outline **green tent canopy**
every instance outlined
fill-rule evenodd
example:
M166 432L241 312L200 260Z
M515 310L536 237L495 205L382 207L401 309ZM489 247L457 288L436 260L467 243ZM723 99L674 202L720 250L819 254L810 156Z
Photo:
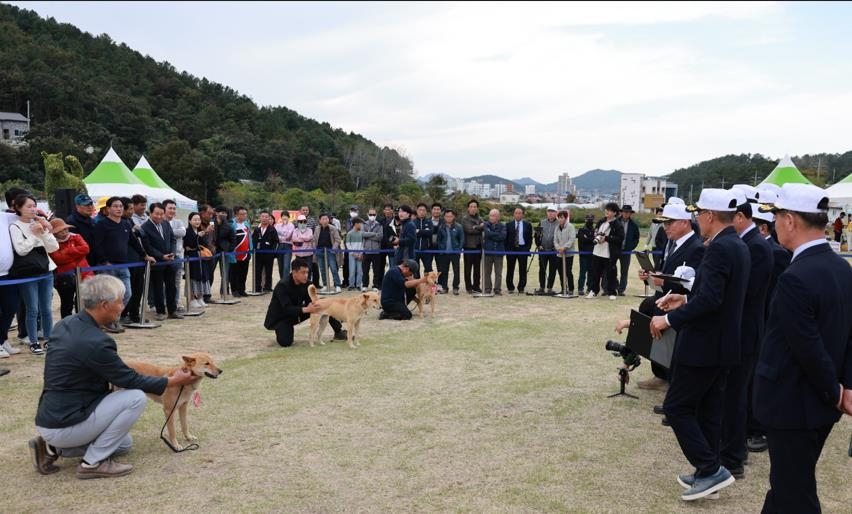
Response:
M95 169L87 176L83 179L87 186L93 184L127 184L144 185L142 181L134 175L118 156L114 150L110 147L109 151Z
M145 157L143 155L140 160L132 172L135 176L137 178L150 187L160 189L167 189L172 190L172 188L164 181L159 176L152 168Z
M797 168L789 156L786 156L781 159L775 169L757 186L758 188L767 184L773 184L777 186L781 186L786 183L795 183L812 184Z

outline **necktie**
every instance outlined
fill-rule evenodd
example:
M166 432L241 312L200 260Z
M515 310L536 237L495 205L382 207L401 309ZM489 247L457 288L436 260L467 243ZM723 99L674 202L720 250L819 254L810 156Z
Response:
M515 245L516 247L520 247L521 243L521 235L520 222L516 220L516 226Z
M676 244L675 241L669 240L667 245L666 254L665 256L667 260L667 257L668 259L675 249Z
M162 228L163 227L159 224L156 225L160 236L161 236L161 239L164 239Z

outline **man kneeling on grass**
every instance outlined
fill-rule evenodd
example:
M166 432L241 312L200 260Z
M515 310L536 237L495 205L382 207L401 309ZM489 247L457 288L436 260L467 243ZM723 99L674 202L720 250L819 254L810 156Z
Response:
M119 279L108 275L98 275L82 282L79 293L85 310L63 319L55 326L48 342L44 373L44 388L40 398L35 421L39 436L28 441L35 470L45 475L60 471L54 463L59 457L84 457L77 469L77 477L81 479L114 477L126 475L132 471L132 465L115 463L112 457L129 452L133 441L128 432L144 411L147 401L145 393L162 394L167 386L188 384L198 379L185 370L178 370L172 377L157 377L141 375L124 364L118 354L115 341L98 328L117 321L123 309L124 285ZM119 386L120 390L111 393L111 385Z
M393 268L386 273L382 283L381 300L382 311L378 319L409 320L413 317L407 306L414 298L417 285L427 282L425 277L413 278L419 271L419 264L413 259L405 259L401 264Z
M263 326L268 330L275 330L277 343L283 347L292 346L294 338L294 326L310 318L310 314L319 312L323 309L311 301L308 291L309 282L310 266L306 260L299 258L292 260L291 273L280 280L275 286L266 315ZM334 340L347 340L347 334L339 320L329 316L329 324L334 330Z

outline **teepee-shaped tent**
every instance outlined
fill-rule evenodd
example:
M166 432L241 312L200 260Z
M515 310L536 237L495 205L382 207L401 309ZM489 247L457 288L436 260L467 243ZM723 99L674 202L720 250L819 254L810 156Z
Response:
M825 190L830 200L830 204L839 207L846 207L852 205L852 173L848 176Z
M146 185L131 172L111 147L106 155L94 170L86 176L83 180L87 187L88 193L94 199L104 196L125 196L129 197L135 194L141 194L147 197L155 191Z
M179 210L190 211L196 210L197 206L197 202L183 195L172 188L155 172L143 154L132 173L134 176L146 185L158 191L162 199L170 199L174 200Z
M797 168L789 156L785 156L778 164L774 170L757 186L758 188L765 184L773 184L780 186L786 183L795 183L812 184Z

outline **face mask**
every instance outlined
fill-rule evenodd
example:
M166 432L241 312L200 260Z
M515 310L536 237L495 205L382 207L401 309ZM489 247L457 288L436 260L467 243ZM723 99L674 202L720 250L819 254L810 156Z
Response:
M358 212L356 211L350 211L350 218L354 219L355 218L358 216Z
M304 230L306 227L306 223L302 222L298 223L299 230Z
M376 215L369 215L368 218L371 221L375 221L376 219Z

